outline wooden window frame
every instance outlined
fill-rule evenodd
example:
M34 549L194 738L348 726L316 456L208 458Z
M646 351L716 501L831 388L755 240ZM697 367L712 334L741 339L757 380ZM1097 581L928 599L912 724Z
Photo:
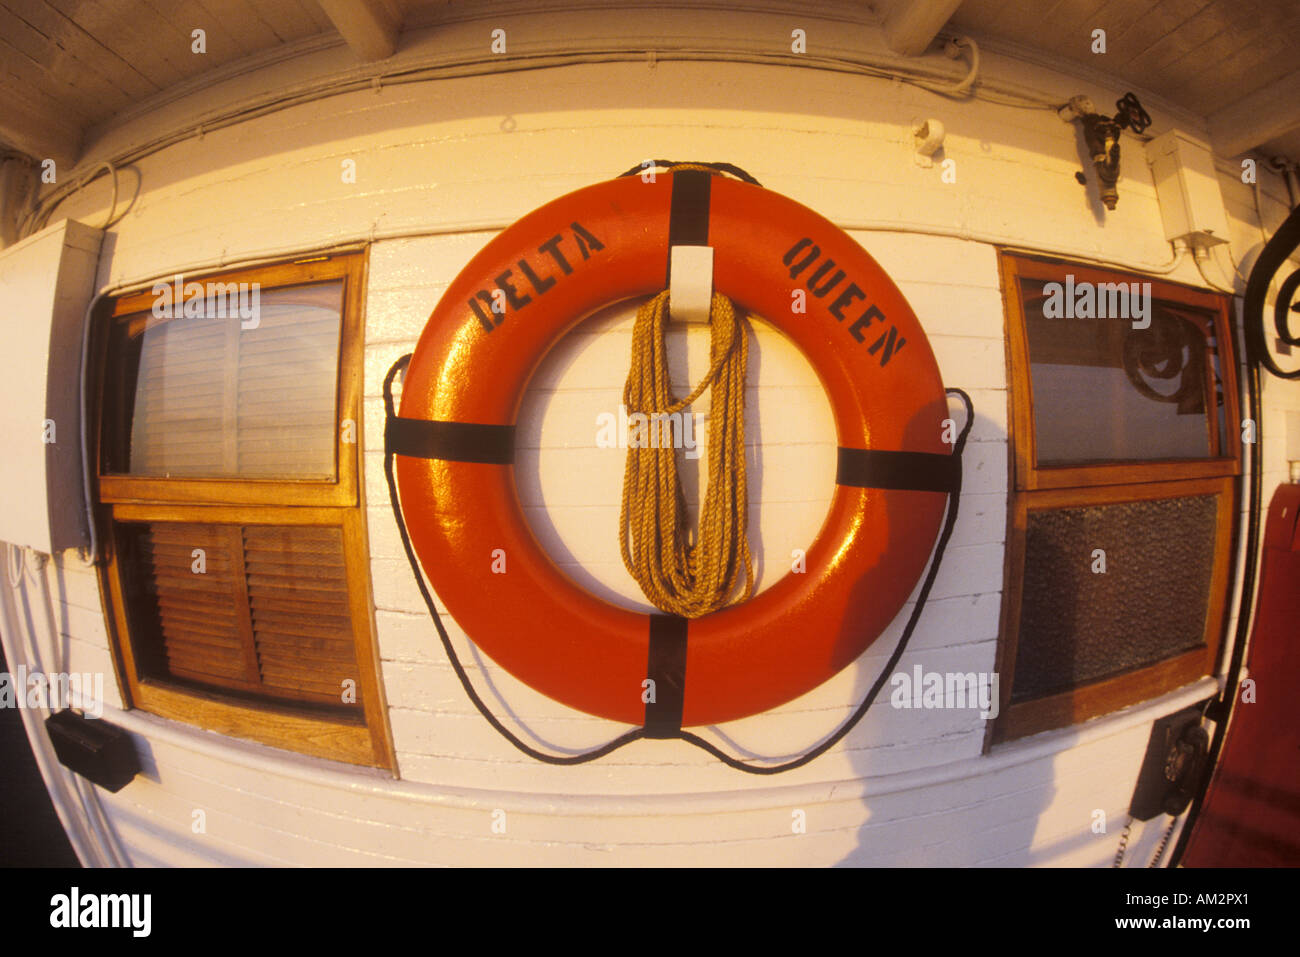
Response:
M335 480L301 479L212 479L143 477L106 473L102 445L102 414L96 418L97 437L96 452L100 501L194 504L278 505L291 500L295 505L348 507L357 504L359 471L355 455L341 455L336 442ZM360 429L360 397L363 356L359 295L365 272L361 254L355 254L355 260L350 263L336 256L258 268L187 277L187 281L205 282L258 281L265 289L341 279L345 282L343 328L340 345L338 407L340 422L347 408ZM150 309L156 296L149 290L118 299L111 312L112 319Z
M1235 522L1240 494L1241 456L1234 328L1230 304L1225 296L1155 278L1055 259L1000 250L999 258L1007 326L1008 386L1010 407L1008 521L999 645L996 662L1001 694L999 714L986 728L985 748L1017 738L1069 726L1150 699L1214 673L1222 645L1236 544ZM1203 645L1138 669L1028 701L1011 704L1020 622L1029 512L1041 510L1189 497L1199 495L1217 495L1216 540ZM1076 282L1150 282L1152 297L1211 313L1223 395L1224 448L1219 447L1217 421L1211 424L1210 456L1202 458L1100 463L1084 465L1038 466L1036 458L1034 408L1026 322L1020 287L1022 278L1060 281L1066 271L1074 274Z
M119 685L127 706L216 732L312 756L391 770L397 767L383 690L373 619L365 513L361 499L363 302L367 265L364 251L308 258L260 267L186 276L186 282L258 282L264 290L332 280L344 281L336 385L335 476L329 480L156 478L105 473L104 425L111 323L120 317L150 309L155 298L151 290L120 297L104 310L95 335L94 430L93 460L97 465L96 518L107 561L101 566L100 587L106 604ZM332 716L292 702L252 700L140 673L132 643L118 540L117 523L151 522L336 527L342 534L361 714ZM354 442L342 442L341 431L345 421L352 421Z

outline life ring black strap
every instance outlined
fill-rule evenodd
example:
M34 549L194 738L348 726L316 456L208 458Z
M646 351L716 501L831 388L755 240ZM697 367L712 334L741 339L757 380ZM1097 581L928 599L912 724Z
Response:
M642 698L646 701L644 725L645 736L649 738L675 738L680 734L684 703L688 618L658 613L649 615L649 642L647 668L647 678L654 683L645 688Z
M840 447L838 451L836 483L840 485L874 489L952 492L960 487L961 457L956 454L930 453L848 448Z
M681 734L685 687L688 619L674 615L652 614L649 618L649 640L647 674L649 681L643 727L646 738L676 738ZM674 171L670 203L668 247L666 251L665 286L671 288L672 246L708 246L712 173L704 170L683 169Z
M503 465L513 464L514 459L515 426L497 425L430 420L419 420L391 416L387 419L385 431L385 447L387 452L412 457Z
M669 219L669 247L676 246L708 246L712 174L704 170L675 170L673 177Z

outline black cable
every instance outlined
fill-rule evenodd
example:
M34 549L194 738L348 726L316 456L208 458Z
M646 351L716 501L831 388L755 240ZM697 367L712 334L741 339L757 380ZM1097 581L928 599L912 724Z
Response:
M783 764L766 766L747 763L726 754L711 743L685 730L680 732L681 739L706 751L733 768L753 774L775 774L801 767L823 754L846 736L862 719L895 669L905 650L925 605L940 566L943 555L956 523L961 489L961 470L958 469L948 503L947 515L935 550L935 554L923 584L912 614L894 651L866 697L855 712L826 740L800 757ZM973 422L973 404L965 391L954 388L945 391L962 399L966 412L966 421L956 441L952 454L960 459Z
M727 754L711 743L686 730L679 730L675 737L701 748L733 768L755 774L775 774L805 765L827 751L851 731L866 713L901 657L923 610L957 519L962 477L958 468L948 503L947 514L932 561L912 614L890 659L866 698L850 718L825 741L800 757L781 765L765 766L749 764ZM422 575L399 504L393 467L394 451L386 444L384 466L394 518L413 574L452 666L468 697L491 726L523 753L545 763L564 765L582 764L606 755L645 736L645 727L633 729L595 749L578 755L558 756L539 751L522 741L493 714L474 689L453 646ZM411 353L396 360L386 375L383 387L386 416L389 422L396 417L392 392L392 381L411 361ZM952 454L960 458L973 423L973 405L968 395L961 389L949 389L947 393L959 396L966 409L966 421L956 440Z
M475 691L459 659L438 613L420 570L399 505L393 467L394 453L386 441L384 468L394 516L408 561L452 666L467 695L482 715L498 732L523 753L545 763L564 765L582 764L608 754L644 736L644 728L636 728L591 751L569 756L552 755L535 749L523 741L501 723ZM397 374L409 364L413 355L407 354L397 360L387 373L383 385L386 417L389 422L395 418L392 383Z
M679 165L704 166L722 172L728 173L748 183L758 186L762 185L750 174L739 167L729 163L694 161L676 161L660 159L650 160L651 166L639 164L616 177L621 178L639 174L653 168L666 168Z
M1149 868L1158 868L1177 824L1178 819L1176 815L1171 821L1163 836L1151 861L1148 865Z
M1241 583L1241 601L1225 687L1213 710L1215 728L1206 763L1206 779L1198 790L1188 813L1188 819L1171 854L1170 867L1178 866L1209 788L1208 783L1222 753L1231 716L1236 706L1247 641L1254 617L1254 595L1258 566L1258 550L1262 492L1261 365L1282 379L1300 379L1300 368L1287 373L1277 366L1269 351L1264 332L1264 312L1268 288L1272 279L1300 243L1300 208L1293 211L1265 246L1252 269L1243 298L1245 357L1243 383L1247 416L1255 425L1255 433L1248 452L1251 473L1248 491L1246 554ZM1300 345L1300 338L1290 335L1286 323L1289 297L1279 296L1275 304L1275 325L1284 342ZM1293 272L1287 283L1298 275Z
M1248 452L1251 474L1248 492L1246 559L1242 576L1240 604L1236 631L1224 690L1211 717L1215 720L1215 729L1205 765L1205 780L1200 783L1183 827L1170 858L1169 868L1176 867L1181 860L1208 790L1208 784L1224 747L1228 727L1238 694L1240 672L1244 661L1246 645L1254 614L1254 594L1257 571L1260 512L1262 495L1260 413L1260 364L1248 341L1245 381L1247 414L1256 425L1255 439Z

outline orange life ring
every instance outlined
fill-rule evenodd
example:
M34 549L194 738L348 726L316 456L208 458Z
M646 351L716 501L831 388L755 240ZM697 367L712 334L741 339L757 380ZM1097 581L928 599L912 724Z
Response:
M540 692L585 712L645 727L649 736L670 736L680 727L718 723L763 711L807 693L850 663L887 627L907 600L932 551L959 461L942 441L947 405L937 364L914 313L880 266L844 232L815 212L773 191L697 170L679 170L647 178L632 176L599 183L556 199L522 218L486 245L451 284L423 330L405 377L399 414L388 426L404 514L416 555L450 614L494 661ZM512 468L514 424L528 380L547 351L575 324L601 306L665 289L670 245L712 245L715 288L743 309L774 324L804 352L829 394L840 448L836 487L826 521L806 552L805 567L748 601L693 620L636 613L589 595L557 569L535 539L522 513ZM508 557L505 575L488 571L498 548ZM806 312L792 312L795 289L806 291Z

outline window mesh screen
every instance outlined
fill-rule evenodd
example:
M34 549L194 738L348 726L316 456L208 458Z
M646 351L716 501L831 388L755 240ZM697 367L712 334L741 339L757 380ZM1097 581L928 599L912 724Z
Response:
M1203 644L1216 542L1217 495L1047 510L1029 511L1020 626L1011 701L1029 700L1152 664ZM1093 572L1095 549L1104 550L1105 573Z

